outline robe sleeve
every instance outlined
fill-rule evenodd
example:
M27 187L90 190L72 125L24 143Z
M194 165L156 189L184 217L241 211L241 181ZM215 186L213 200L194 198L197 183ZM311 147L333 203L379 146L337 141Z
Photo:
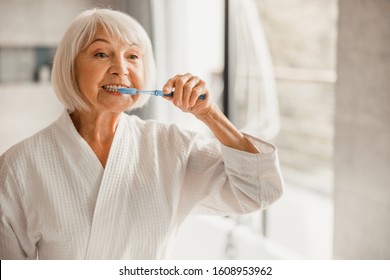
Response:
M280 170L279 165L276 147L271 144L247 135L252 142L261 152L260 154L254 154L237 150L223 145L216 141L212 144L208 143L207 144L197 143L193 145L190 159L188 165L186 183L188 188L194 188L189 193L190 197L199 199L199 203L196 205L194 213L201 214L212 214L225 215L249 213L260 209L265 208L281 197L283 190L283 182Z
M28 230L28 219L23 205L22 198L19 188L13 175L12 170L7 164L5 154L0 159L0 259L6 260L17 259L36 259L37 255L35 246L29 237Z

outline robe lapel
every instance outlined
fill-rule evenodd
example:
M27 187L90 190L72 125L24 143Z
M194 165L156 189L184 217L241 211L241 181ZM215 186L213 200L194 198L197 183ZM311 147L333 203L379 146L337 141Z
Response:
M88 212L88 216L92 217L94 210L98 193L103 175L104 169L93 151L85 140L79 134L73 124L68 112L65 111L60 121L62 122L59 127L62 132L59 133L60 139L57 140L61 143L66 143L66 145L62 144L62 148L64 149L64 153L69 159L63 162L71 162L69 169L75 168L74 174L80 174L77 179L78 182L77 187L83 187L82 193L86 195L86 201L82 202L87 204ZM81 190L74 190L75 194Z
M118 226L116 221L120 211L120 206L126 195L123 193L126 192L122 182L125 172L129 172L126 162L130 161L128 157L132 152L131 140L128 129L125 124L126 118L122 116L117 128L104 172L99 191L94 212L91 231L86 253L85 259L105 259L110 256L115 258L115 252L113 252L113 243L117 234Z

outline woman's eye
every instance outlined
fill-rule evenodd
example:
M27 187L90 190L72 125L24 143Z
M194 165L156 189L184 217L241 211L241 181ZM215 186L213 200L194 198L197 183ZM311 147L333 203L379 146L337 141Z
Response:
M129 55L128 58L132 60L134 60L138 59L138 56L134 54L133 55Z
M105 58L109 56L108 55L104 53L100 53L102 52L95 54L95 57L101 58Z

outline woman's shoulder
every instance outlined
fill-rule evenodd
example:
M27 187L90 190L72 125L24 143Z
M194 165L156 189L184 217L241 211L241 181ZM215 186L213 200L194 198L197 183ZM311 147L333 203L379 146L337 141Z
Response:
M53 136L53 130L56 122L53 123L25 139L20 141L9 148L1 155L2 161L12 162L16 162L20 163L24 161L32 155L47 150L50 140Z

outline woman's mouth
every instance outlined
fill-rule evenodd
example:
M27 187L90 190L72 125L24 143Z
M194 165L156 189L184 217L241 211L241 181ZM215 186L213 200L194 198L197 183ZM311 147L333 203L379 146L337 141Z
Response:
M108 94L117 96L121 96L123 95L119 92L118 91L119 88L127 88L129 87L124 85L118 84L119 85L113 84L108 84L110 85L106 85L102 86L103 89L108 92Z
M120 85L106 85L102 86L103 89L110 92L118 92L118 89L121 88L128 88L128 86Z

